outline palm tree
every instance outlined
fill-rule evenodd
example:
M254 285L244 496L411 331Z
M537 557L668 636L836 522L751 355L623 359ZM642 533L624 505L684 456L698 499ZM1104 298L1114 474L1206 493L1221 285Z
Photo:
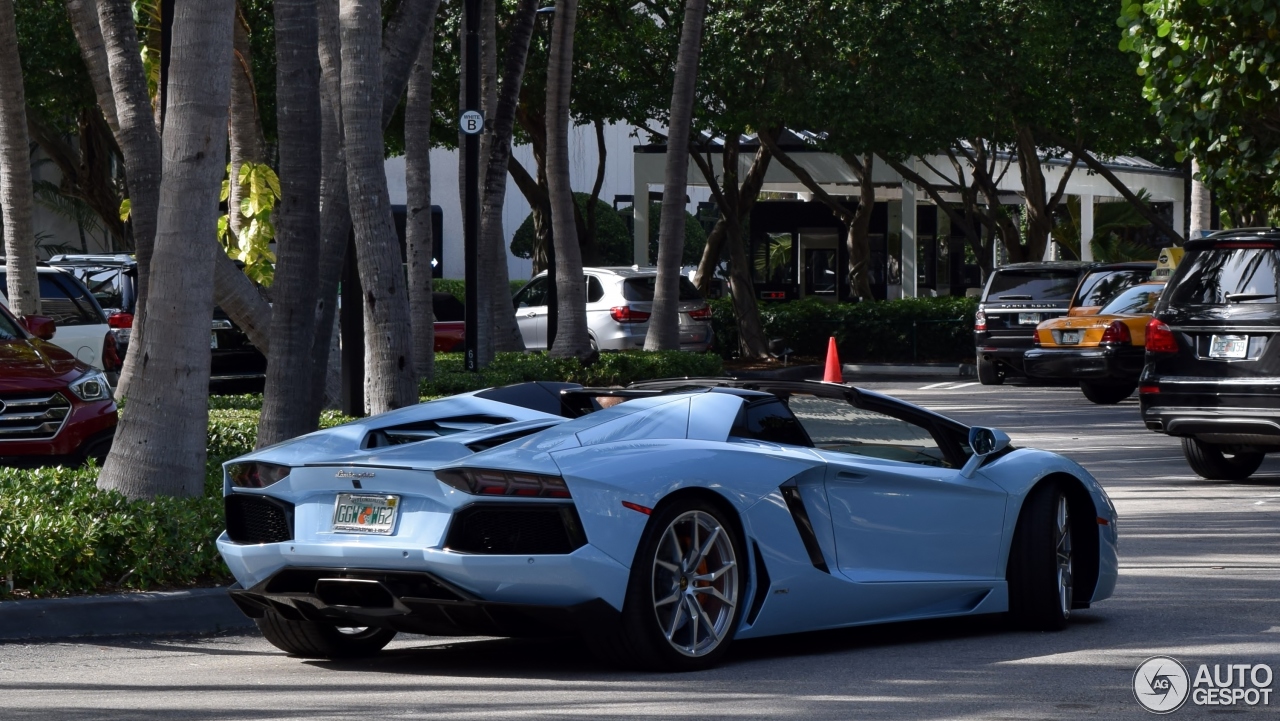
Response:
M281 196L273 216L276 227L277 256L269 360L258 438L259 447L301 435L315 429L317 420L310 412L311 372L317 372L310 363L313 339L320 226L321 147L320 84L318 10L315 0L275 0L274 9L277 70L277 115L279 132L279 168Z
M585 357L591 352L590 339L587 331L582 263L574 214L574 203L570 180L567 132L570 120L569 112L573 61L573 40L578 0L557 0L547 72L547 176L551 210L556 269L557 321L555 337L549 354L554 357Z
M426 0L430 6L428 30L410 74L405 114L406 202L406 239L409 301L410 305L415 373L419 379L428 379L434 376L434 351L433 268L431 263L434 253L431 202L430 132L432 119L432 75L435 20L440 2L436 0Z
M650 351L679 349L679 292L680 271L683 249L689 141L697 76L697 71L707 0L686 0L669 118L662 215L659 232L659 245L655 294L644 349Z
M357 262L365 305L367 369L367 403L370 413L380 413L418 403L418 395L413 363L409 308L398 241L394 229L384 168L383 125L382 121L381 4L375 0L341 0L339 8L341 39L341 90L348 191L356 244Z
M41 309L36 266L37 262L32 221L34 199L26 118L26 105L21 66L18 51L14 7L11 0L0 0L0 212L3 216L3 230L8 271L6 293L10 307L17 315L37 315Z
M130 498L161 496L202 496L206 470L207 410L210 361L208 338L212 310L214 242L191 242L199 238L215 239L220 187L225 170L230 76L226 68L232 45L233 0L189 0L176 4L169 80L163 172L153 263L165 272L152 274L152 310L147 333L130 355L148 359L138 365L128 412L121 418L112 450L97 481L100 488L120 491Z

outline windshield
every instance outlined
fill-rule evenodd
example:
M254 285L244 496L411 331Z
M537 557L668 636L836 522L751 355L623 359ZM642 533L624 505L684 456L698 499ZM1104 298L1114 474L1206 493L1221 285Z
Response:
M18 328L16 324L6 310L0 310L0 341L7 340L22 339L26 337Z
M1276 294L1280 286L1280 249L1272 247L1219 247L1189 254L1182 264L1187 269L1173 280L1168 303L1172 305L1223 305L1227 303L1272 304L1277 302Z
M1164 286L1160 285L1142 285L1129 288L1110 300L1100 311L1099 315L1136 315L1152 313Z
M623 290L624 298L629 301L652 301L654 296L657 276L647 276L627 279L624 283ZM687 277L681 276L679 286L679 301L692 301L703 300L696 287L689 281Z
M1089 307L1102 306L1122 291L1150 279L1151 271L1146 269L1122 269L1118 270L1099 270L1088 273L1080 284L1072 301L1072 306Z
M1060 301L1070 300L1079 280L1079 273L1074 270L998 270L990 281L986 301L1037 300Z

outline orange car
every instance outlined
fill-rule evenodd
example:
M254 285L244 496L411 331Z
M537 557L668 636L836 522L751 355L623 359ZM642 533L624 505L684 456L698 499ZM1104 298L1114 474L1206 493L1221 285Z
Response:
M1036 329L1035 348L1024 354L1024 366L1029 376L1077 380L1086 398L1097 404L1114 404L1126 399L1135 389L1143 366L1146 325L1164 287L1164 281L1152 281L1132 286L1111 298L1096 315L1058 318L1040 323Z

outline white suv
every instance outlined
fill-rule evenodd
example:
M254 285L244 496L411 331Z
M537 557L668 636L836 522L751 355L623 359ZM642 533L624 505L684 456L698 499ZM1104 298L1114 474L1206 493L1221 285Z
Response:
M633 267L585 268L587 323L592 345L599 350L622 350L643 348L651 313L657 273L655 268ZM517 320L526 348L533 350L547 348L548 288L546 271L532 278L513 298ZM713 338L710 309L694 285L685 277L681 275L679 313L681 350L702 352L710 349Z
M121 365L117 351L115 336L111 334L105 314L95 298L75 275L60 268L40 266L38 272L41 301L41 315L53 319L57 327L50 342L66 350L83 363L107 372L114 383L113 375L119 371ZM0 303L8 307L6 267L0 263Z

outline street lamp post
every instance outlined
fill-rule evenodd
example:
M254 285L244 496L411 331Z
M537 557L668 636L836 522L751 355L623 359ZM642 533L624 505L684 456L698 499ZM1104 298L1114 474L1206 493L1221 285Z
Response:
M464 111L460 119L460 126L465 136L464 256L465 272L465 366L468 371L479 371L478 299L479 295L478 251L480 215L479 172L480 134L485 124L480 109L480 49L479 30L480 0L466 0L464 13L466 78Z

